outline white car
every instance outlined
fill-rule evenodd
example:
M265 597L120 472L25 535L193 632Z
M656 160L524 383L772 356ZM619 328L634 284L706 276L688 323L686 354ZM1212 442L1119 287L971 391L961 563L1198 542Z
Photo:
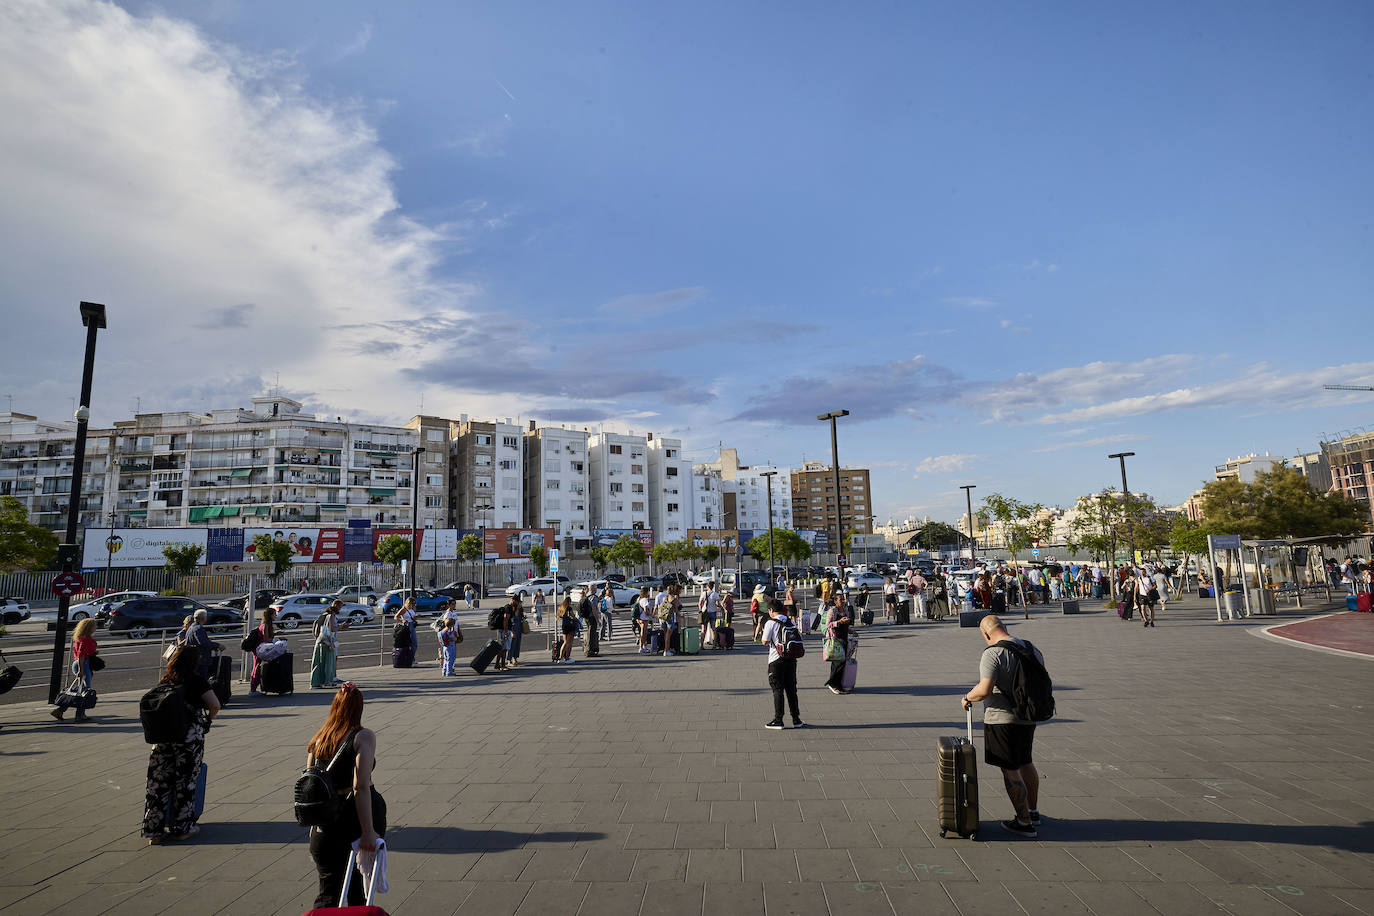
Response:
M858 589L865 585L869 586L870 590L881 590L886 581L886 577L882 575L872 572L859 572L848 576L848 586L852 589Z
M729 569L721 569L713 571L706 571L692 575L691 579L694 584L703 586L715 581L718 585L722 580L722 578L728 575L732 577L732 581L737 572L734 568Z
M128 600L141 597L153 597L157 593L150 591L122 591L108 594L81 604L72 605L69 609L69 620L75 622L91 617L97 617L106 606L113 606Z
M533 598L536 591L542 591L546 597L553 594L555 578L551 577L542 577L527 580L510 586L504 591L507 596L514 596L519 595L523 601ZM559 593L566 592L571 585L571 581L567 576L559 575L557 579Z
M0 598L0 624L10 625L19 623L30 618L30 611L27 603L24 599L15 597Z
M298 593L279 597L271 605L275 612L275 620L278 627L285 630L291 630L304 623L313 623L333 601L337 600L334 595L314 593ZM358 623L366 623L373 621L375 608L365 604L353 603L344 603L338 619Z
M628 586L622 583L612 581L610 584L612 588L613 601L617 607L632 605L639 598L639 589ZM579 583L568 590L569 597L574 604L580 602L585 591L590 587L593 591L593 600L599 600L607 582L603 579Z

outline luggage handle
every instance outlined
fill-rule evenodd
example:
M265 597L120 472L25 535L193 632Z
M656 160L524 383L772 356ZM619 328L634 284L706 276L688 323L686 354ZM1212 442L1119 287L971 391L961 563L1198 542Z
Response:
M967 717L967 735L969 743L973 744L972 717L972 705L971 703L966 711Z
M344 908L348 906L347 901L351 883L352 875L357 865L358 852L357 848L351 848L340 896L339 907ZM372 874L364 878L366 890L365 906L372 906L375 895L376 871L379 859L374 859Z

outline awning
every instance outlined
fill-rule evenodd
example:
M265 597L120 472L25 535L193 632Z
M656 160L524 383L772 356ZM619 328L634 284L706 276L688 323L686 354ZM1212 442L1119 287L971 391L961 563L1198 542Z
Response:
M188 522L196 522L203 521L206 517L209 507L192 507L189 509Z
M214 506L210 507L206 507L205 515L203 517L207 519L220 517L224 507L218 506Z
M396 458L398 453L386 452L367 452L368 455L372 457L383 458Z
M146 517L148 513L148 510L144 509L138 510L130 510L127 514L131 517Z
M337 454L341 453L341 449L321 447L317 450L323 453L332 453Z
M390 496L395 495L395 488L369 488L370 495L379 496Z
M240 507L236 506L228 506L222 507L221 516L238 516L240 512Z
M230 476L236 478L246 477L250 476L252 468L245 467L241 468L236 468L232 469Z
M321 504L321 509L334 510L347 510L347 504Z

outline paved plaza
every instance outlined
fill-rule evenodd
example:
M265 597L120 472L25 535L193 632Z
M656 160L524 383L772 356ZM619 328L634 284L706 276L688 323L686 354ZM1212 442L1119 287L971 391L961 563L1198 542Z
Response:
M640 657L618 640L603 658L554 667L534 642L517 672L441 679L432 658L432 635L422 629L422 669L345 668L368 696L364 722L378 732L377 784L389 803L390 892L377 900L393 914L897 914L1374 914L1374 661L1322 652L1247 632L1275 618L1218 625L1211 606L1193 599L1148 630L1086 602L1083 616L1010 616L1011 630L1041 647L1057 685L1059 718L1038 730L1044 824L1036 841L1013 837L996 824L1011 814L996 770L980 765L983 826L977 841L938 838L934 753L937 736L964 732L960 698L976 679L980 635L949 621L863 631L858 692L840 697L825 691L819 639L800 663L805 730L765 731L772 710L760 648L673 658ZM310 907L316 883L304 832L292 820L289 790L332 694L310 690L298 663L296 695L287 698L235 699L208 737L209 793L200 837L185 844L147 848L138 837L147 755L137 718L137 692L103 696L92 725L56 724L29 701L0 709L4 828L0 833L0 906L6 913L297 914Z

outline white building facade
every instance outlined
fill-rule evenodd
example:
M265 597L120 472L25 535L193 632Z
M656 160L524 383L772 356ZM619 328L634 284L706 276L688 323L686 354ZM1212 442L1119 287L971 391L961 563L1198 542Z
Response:
M571 550L570 540L590 538L588 432L557 427L537 428L532 420L524 435L525 491L524 525L531 528L552 528L565 550Z
M791 470L787 468L777 468L769 466L741 466L736 469L733 480L724 481L725 489L735 495L736 528L765 532L769 526L768 491L768 478L764 472L774 472L772 479L772 527L783 529L793 529L791 490Z
M692 470L691 496L688 502L692 514L687 522L688 529L721 529L724 514L722 482L720 469L703 464L697 464Z
M677 541L685 539L691 516L690 504L692 475L692 464L684 458L681 439L656 437L651 433L646 436L648 468L649 521L657 542Z
M646 437L600 432L588 436L588 488L592 529L642 529L650 527L648 503L647 442Z

